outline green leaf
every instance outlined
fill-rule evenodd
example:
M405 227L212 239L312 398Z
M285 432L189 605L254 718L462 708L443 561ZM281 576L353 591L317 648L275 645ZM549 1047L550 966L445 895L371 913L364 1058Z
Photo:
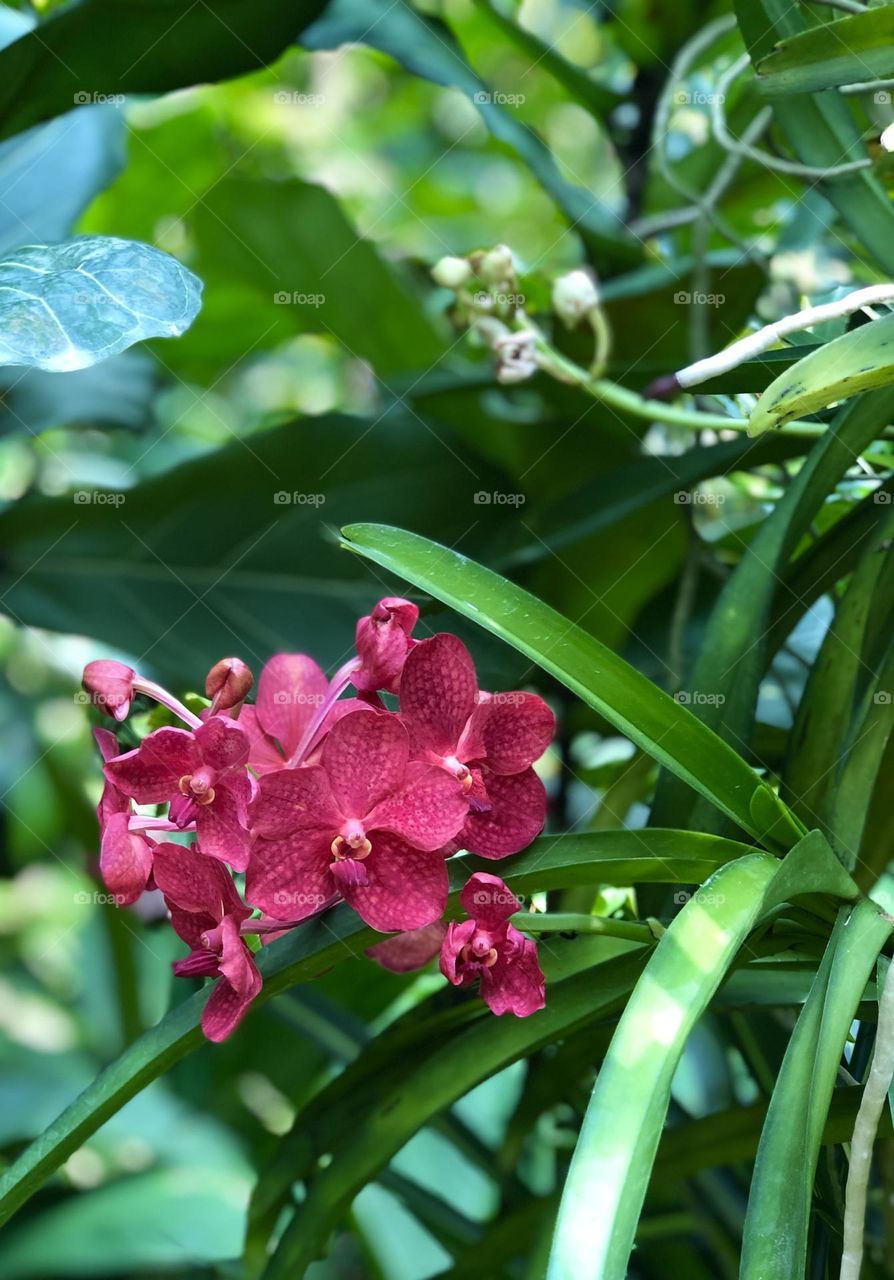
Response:
M787 1280L804 1274L814 1175L840 1061L854 1013L891 926L875 905L863 899L850 910L842 910L807 1001L797 1023L774 1090L762 1132L748 1205L742 1256L741 1280Z
M128 351L85 369L66 374L63 378L40 369L0 369L0 436L23 430L35 435L49 428L68 425L142 427L148 423L151 403L158 389L159 373L157 362L145 352Z
M184 7L179 0L146 0L122 14L119 0L77 0L52 13L49 17L0 52L0 137L7 137L42 121L69 111L74 104L119 94L160 93L235 76L265 67L298 38L302 28L321 12L324 0L259 0L248 6L241 0L217 0L213 7L203 3Z
M759 838L764 834L752 816L750 799L761 782L739 756L705 727L682 705L666 694L618 656L534 596L460 554L411 533L382 525L356 524L343 529L344 545L409 581L508 642L562 682L662 764L672 770L746 830ZM797 836L792 831L787 838L790 844Z
M765 912L791 897L841 884L840 867L819 832L811 832L781 862L763 854L751 854L721 869L689 900L663 936L627 1004L594 1087L564 1189L548 1274L549 1280L623 1280L670 1099L671 1084L689 1034L710 1001L748 935Z
M411 73L465 93L475 105L492 136L512 148L568 216L574 226L603 256L627 262L641 257L641 245L626 230L621 220L589 192L567 181L560 172L553 157L538 135L499 103L470 66L448 26L415 10L406 0L331 0L324 15L302 37L303 44L310 49L331 49L349 41L368 44L394 58Z
M28 365L55 372L84 369L146 338L179 335L189 326L200 308L201 282L178 261L152 246L108 237L86 237L55 245L28 245L0 262L0 365Z
M0 1179L0 1225L4 1222L38 1189L61 1163L139 1091L204 1041L198 1024L211 988L207 988L172 1009L158 1025L144 1034L104 1071L13 1164ZM501 874L516 891L558 888L578 883L608 881L690 882L706 865L712 869L738 854L743 846L687 832L624 831L540 838L524 852L501 862ZM379 938L347 906L340 906L261 950L257 959L265 981L258 1004L354 955ZM473 869L493 867L492 861L463 858L451 864L453 902Z
M851 330L811 352L775 379L761 396L750 417L748 434L754 436L864 391L889 385L894 379L894 314Z
M894 13L888 5L877 5L862 13L841 17L780 41L773 52L758 62L759 88L766 95L818 92L849 83L860 83L894 76Z
M894 391L885 389L846 406L808 453L806 460L777 505L752 538L717 600L693 671L685 685L703 696L692 703L699 717L731 743L749 742L759 687L770 655L791 629L793 604L805 598L804 593L779 588L787 567L817 511L823 506L831 489L894 414ZM652 818L658 825L689 825L696 798L674 778L666 775L659 783ZM777 593L787 620L780 637L768 638L768 626Z
M774 100L773 107L775 120L798 160L812 166L833 169L845 161L866 157L867 151L849 104L836 94L795 95ZM835 208L869 255L887 275L894 275L894 212L886 191L870 167L850 174L835 176L814 184ZM778 41L796 36L808 29L799 7L784 0L735 0L734 7L741 31L754 62L760 63Z

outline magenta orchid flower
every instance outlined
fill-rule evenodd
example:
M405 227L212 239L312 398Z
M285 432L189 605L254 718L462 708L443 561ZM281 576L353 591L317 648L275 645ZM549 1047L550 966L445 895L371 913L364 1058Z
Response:
M326 698L329 685L326 675L316 662L307 655L280 653L271 658L261 671L255 705L243 707L238 723L248 734L251 743L249 761L253 770L259 775L283 768L291 759L311 722Z
M319 764L271 773L262 778L251 811L253 844L246 882L246 899L274 918L300 919L338 891L369 925L384 932L411 929L430 923L442 913L447 897L448 879L442 849L461 830L468 808L461 786L444 771L422 762L411 762L408 732L395 716L370 710L352 712L339 720L324 740Z
M252 783L246 770L249 753L249 738L237 723L224 716L212 716L193 731L165 726L148 735L138 748L105 763L105 774L109 781L139 804L170 803L170 818L181 830L194 823L203 854L230 864L238 871L244 871L248 863L249 838L247 826L247 807L252 795Z
M414 756L440 766L459 781L469 797L469 817L456 845L486 857L499 858L523 849L542 829L548 807L545 789L531 766L549 745L555 730L555 718L546 703L535 694L516 692L493 695L479 692L473 659L463 643L453 635L443 633L419 642L406 659L400 685L400 715L409 730Z
M412 639L412 632L419 618L419 608L411 602L398 597L387 597L377 603L370 615L359 619L356 629L355 644L359 660L351 673L351 680L360 694L374 694L380 691L397 692L405 660L410 650L417 642Z
M203 1011L202 1027L207 1039L221 1042L232 1033L261 989L262 980L250 951L241 935L242 924L252 913L241 900L230 875L220 863L204 856L196 847L162 843L155 850L154 879L166 900L175 932L191 947L189 956L173 965L175 975L186 977L215 977L219 979Z
M521 904L501 878L485 873L475 873L467 882L459 897L470 919L449 924L442 946L440 964L443 975L455 986L466 986L479 979L481 996L495 1014L511 1013L519 1017L527 1017L545 1006L544 978L538 962L536 944L512 926L509 921Z
M154 843L140 832L131 829L133 806L131 800L113 782L106 780L97 809L101 835L100 856L100 871L104 883L119 906L130 905L136 901L147 887L152 872ZM94 736L104 762L119 756L119 748L114 732L97 726L94 730Z

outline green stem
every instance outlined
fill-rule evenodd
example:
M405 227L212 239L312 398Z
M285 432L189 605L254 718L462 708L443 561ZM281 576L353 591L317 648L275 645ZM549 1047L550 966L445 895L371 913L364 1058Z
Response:
M528 933L566 932L598 934L649 944L654 943L664 930L657 920L645 922L621 920L572 912L518 914L512 918L512 925Z

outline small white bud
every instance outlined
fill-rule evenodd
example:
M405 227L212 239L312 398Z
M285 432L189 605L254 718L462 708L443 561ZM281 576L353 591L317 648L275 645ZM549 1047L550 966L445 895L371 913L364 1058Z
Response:
M574 327L590 311L598 305L599 297L597 285L589 273L581 268L555 279L552 291L552 302L554 311L570 329Z
M484 254L479 263L477 269L479 277L487 284L494 285L502 285L510 281L514 275L514 263L511 249L506 244L501 244Z
M445 256L438 261L431 270L432 277L437 284L445 288L456 290L460 289L471 279L472 271L470 264L466 259L452 256Z
M508 334L498 339L494 347L498 360L496 375L499 382L505 384L514 384L530 378L538 369L535 348L535 334L531 331L522 331Z
M885 128L882 133L879 140L883 149L888 152L894 152L894 122Z

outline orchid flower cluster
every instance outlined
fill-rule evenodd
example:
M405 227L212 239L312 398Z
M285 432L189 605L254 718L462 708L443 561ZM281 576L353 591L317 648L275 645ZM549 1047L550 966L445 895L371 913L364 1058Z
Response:
M261 670L254 704L245 702L254 684L250 669L238 658L223 659L209 672L205 686L209 704L197 714L160 686L115 660L88 663L82 683L92 702L119 723L127 717L137 694L150 697L183 723L156 728L123 754L111 728L93 730L104 762L105 785L98 808L101 833L100 872L118 905L133 904L146 889L162 892L174 929L191 951L173 966L177 976L217 978L201 1020L206 1037L217 1042L231 1034L262 987L249 936L267 943L343 899L373 930L393 934L369 952L386 967L403 971L425 965L440 949L442 973L454 985L478 984L493 1012L529 1015L544 1005L544 983L534 943L508 924L521 905L499 877L477 872L460 895L468 918L448 925L442 921L448 897L448 859L461 849L496 860L525 848L543 828L547 794L533 767L554 736L554 717L544 700L529 692L489 693L480 690L472 657L458 636L446 633L415 639L418 608L406 599L386 598L356 624L356 654L331 679L305 654L277 654Z

